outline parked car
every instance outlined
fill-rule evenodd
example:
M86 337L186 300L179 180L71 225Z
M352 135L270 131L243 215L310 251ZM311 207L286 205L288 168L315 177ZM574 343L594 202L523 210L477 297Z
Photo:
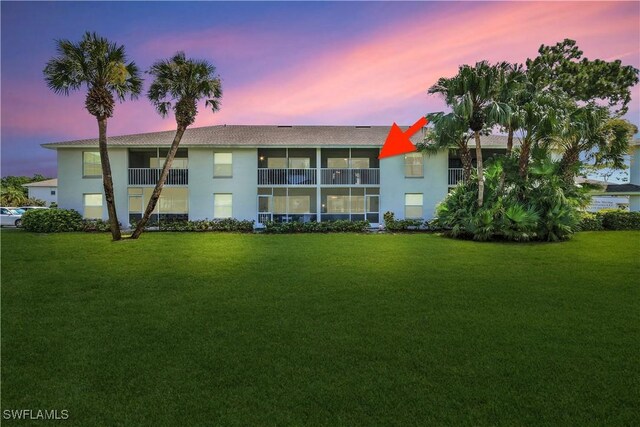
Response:
M20 209L24 211L32 210L37 209L49 209L48 207L40 206L23 206L18 209Z
M22 218L22 214L13 208L2 207L0 210L0 226L10 226L21 227L22 223L21 216Z

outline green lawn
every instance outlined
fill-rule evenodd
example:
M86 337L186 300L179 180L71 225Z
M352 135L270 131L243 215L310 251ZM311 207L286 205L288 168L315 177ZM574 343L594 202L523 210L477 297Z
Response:
M68 409L70 418L63 425L408 425L630 425L636 423L640 407L640 232L585 232L562 244L503 244L456 241L433 235L263 235L147 233L138 241L110 242L108 234L73 234L41 235L2 230L2 409Z

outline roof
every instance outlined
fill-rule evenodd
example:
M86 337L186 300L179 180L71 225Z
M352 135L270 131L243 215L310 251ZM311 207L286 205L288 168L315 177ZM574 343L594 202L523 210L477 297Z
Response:
M583 177L579 177L575 179L577 184L591 184L600 188L592 192L595 194L600 195L610 194L614 195L616 194L621 195L640 194L640 185L628 183L616 184L609 183L605 181L596 180L590 179L586 179Z
M264 146L333 146L337 147L360 146L378 147L384 145L390 126L289 126L267 125L218 125L209 127L187 128L181 142L181 146L191 147L198 146L220 146L224 147L233 146L253 147ZM143 147L148 146L170 146L176 131L155 132L108 137L108 145L113 146ZM98 147L98 139L83 139L42 144L46 148L53 149L71 147ZM489 147L506 147L506 137L497 135L482 136L482 140ZM421 142L423 137L421 131L410 138L414 144ZM410 126L405 126L401 129L406 130ZM473 145L473 140L469 143Z
M640 193L640 185L633 184L627 183L622 184L607 184L605 191L607 193L618 194Z
M50 179L42 181L34 182L26 184L23 184L24 187L57 187L58 183L57 182L57 178L53 178L55 179Z

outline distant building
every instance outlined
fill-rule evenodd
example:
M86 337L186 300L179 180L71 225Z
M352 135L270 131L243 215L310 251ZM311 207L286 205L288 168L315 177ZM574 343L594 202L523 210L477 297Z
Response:
M46 206L50 206L52 202L53 203L57 203L58 181L57 179L51 179L22 185L28 189L28 197L31 199L38 199L46 202Z

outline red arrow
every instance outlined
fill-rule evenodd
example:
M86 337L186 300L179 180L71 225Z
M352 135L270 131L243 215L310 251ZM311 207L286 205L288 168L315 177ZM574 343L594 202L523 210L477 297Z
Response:
M410 138L427 124L428 120L424 117L422 117L404 133L399 126L394 122L378 157L380 159L388 157L407 153L417 151L416 147L410 140Z

